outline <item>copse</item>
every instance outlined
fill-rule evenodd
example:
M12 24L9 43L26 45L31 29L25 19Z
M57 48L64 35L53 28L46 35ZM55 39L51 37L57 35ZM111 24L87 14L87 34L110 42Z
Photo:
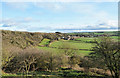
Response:
M93 62L96 64L93 64L97 66L95 67L101 67L101 66L109 70L110 70L111 73L113 78L120 78L120 49L119 42L117 42L112 39L108 37L104 37L104 38L99 39L101 40L96 41L96 44L94 48L93 46L93 51L95 51L91 53L89 57L89 58L93 58L91 59L95 61Z
M8 48L6 47L3 52L2 63L2 71L9 73L17 73L21 72L22 73L26 73L28 76L29 72L42 71L51 71L51 72L56 70L65 64L65 61L66 57L62 54L58 54L54 52L50 51L45 51L47 50L40 49L33 47L29 47L25 49L21 49L17 47L12 46L11 48ZM5 49L7 48L7 50Z
M14 67L13 62L14 62L16 61L12 61L17 57L18 52L21 52L23 50L19 48L14 46L6 45L3 44L2 47L2 71L7 72L11 72L11 70L12 72L11 67Z

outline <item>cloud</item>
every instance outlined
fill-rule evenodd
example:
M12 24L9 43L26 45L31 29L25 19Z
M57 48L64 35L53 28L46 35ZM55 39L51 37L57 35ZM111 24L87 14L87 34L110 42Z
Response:
M15 21L9 18L7 18L5 19L0 20L0 27L6 27L4 28L9 27L9 28L16 25L18 25L20 24Z
M27 25L22 24L20 25L14 25L0 24L0 29L6 29L9 30L7 29L12 30L16 30L20 31L20 30L32 32L52 32L56 31L65 32L77 32L86 31L84 30L89 31L104 31L113 30L117 30L118 28L119 27L114 25L116 25L116 21L114 20L110 20L105 22L100 22L96 24L92 24L80 25L70 24L62 26L60 26L56 25L55 27L52 25L47 26L43 26L37 25L39 26ZM112 23L108 21L110 21L115 21Z
M106 23L109 23L107 24L113 27L119 26L118 25L118 21L116 20L110 20Z
M7 24L1 24L0 27L11 27L11 25Z
M5 24L0 24L0 28L1 27Z
M16 18L18 19L14 18L5 18L1 20L0 21L0 29L8 30L12 30L17 31L15 30L22 31L20 30L24 31L28 31L29 27L31 29L33 29L34 25L33 27L29 26L29 23L40 22L39 20L35 19L34 19L31 17L27 17L25 18L21 19L23 18Z
M118 29L117 21L111 22L110 21L113 21L113 20L110 20L108 21L104 22L106 21L93 25L87 26L86 29L91 30L101 30L114 29ZM84 30L85 30L85 29L84 28Z
M63 26L56 26L56 28L54 29L58 30L62 31L61 30L65 31L78 30L108 30L112 29L110 30L114 29L118 29L118 27L117 22L118 24L117 20L110 20L106 21L102 22L104 21L99 22L101 21L97 22L95 23L97 24L91 24L79 25L71 24L61 27Z

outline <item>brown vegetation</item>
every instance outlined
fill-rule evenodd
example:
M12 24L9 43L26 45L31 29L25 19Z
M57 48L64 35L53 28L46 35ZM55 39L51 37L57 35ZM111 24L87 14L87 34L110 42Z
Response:
M35 32L37 33L25 32L11 31L6 30L2 30L2 44L6 44L13 45L19 47L23 49L30 46L35 46L39 45L40 42L45 38L52 40L57 40L58 37L63 35L65 34L60 34L60 35L56 33L39 33Z

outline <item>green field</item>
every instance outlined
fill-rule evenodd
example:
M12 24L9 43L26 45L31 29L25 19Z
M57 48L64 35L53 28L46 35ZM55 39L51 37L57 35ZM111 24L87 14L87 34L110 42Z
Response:
M39 46L39 48L47 51L52 51L54 53L63 53L65 49L68 49L69 48L68 52L69 51L73 50L74 53L75 51L75 53L80 55L81 56L85 56L92 52L91 50L94 45L94 40L97 39L95 40L99 39L95 37L91 38L85 37L80 37L82 38L78 38L74 40L64 40L54 41L50 43L49 44L50 40L48 39L44 39L39 45L45 45L41 47L42 46ZM115 39L115 40L119 37L117 36L112 36L111 38ZM48 45L50 46L45 46Z
M39 48L47 51L52 51L54 53L63 53L64 51L65 50L69 48L68 52L69 51L71 51L71 50L77 54L81 55L79 56L83 56L87 55L93 51L90 51L94 45L94 43L89 43L89 42L94 40L94 38L78 38L80 39L72 40L61 40L52 42L49 44L48 42L49 46L45 47L40 47L39 45ZM43 45L47 45L46 44L49 40L46 39L44 40L39 44Z
M62 53L64 53L64 49L53 48L47 47L38 47L41 49L46 51L50 51L57 54ZM73 50L73 52L76 52L74 53L81 55L79 56L83 56L87 55L93 51L91 51L87 50L89 51L83 50ZM69 49L69 51L70 51L70 50Z
M40 42L39 46L48 46L50 41L50 39L43 39L41 43Z
M118 36L113 36L110 38L117 39L118 39Z
M79 41L75 41L69 40L70 41L65 40L67 41L56 41L50 44L50 47L54 47L58 48L64 46L63 48L65 48L69 47L71 49L89 49L87 50L92 49L90 48L94 45L90 43L87 43Z
M89 42L95 42L93 41L98 38L94 37L96 38L82 38L84 37L75 39L76 41Z

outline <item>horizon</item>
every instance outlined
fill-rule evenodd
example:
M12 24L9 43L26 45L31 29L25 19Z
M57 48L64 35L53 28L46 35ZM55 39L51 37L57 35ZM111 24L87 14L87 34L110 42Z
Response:
M7 30L18 31L37 32L68 32L66 33L73 32L84 32L103 31L117 31L118 29L118 3L116 2L65 2L67 3L63 2L2 2L2 17L0 21L0 29Z
M120 30L94 30L96 31L92 30L80 30L82 31L70 32L59 32L62 33L84 33L97 32L115 32ZM50 32L39 32L41 31L37 32L33 31L33 32L28 31L24 31L14 30L6 30L2 29L2 30L0 28L1 32L3 30L4 31L12 31L19 32L23 32L36 33L55 33L60 31Z

